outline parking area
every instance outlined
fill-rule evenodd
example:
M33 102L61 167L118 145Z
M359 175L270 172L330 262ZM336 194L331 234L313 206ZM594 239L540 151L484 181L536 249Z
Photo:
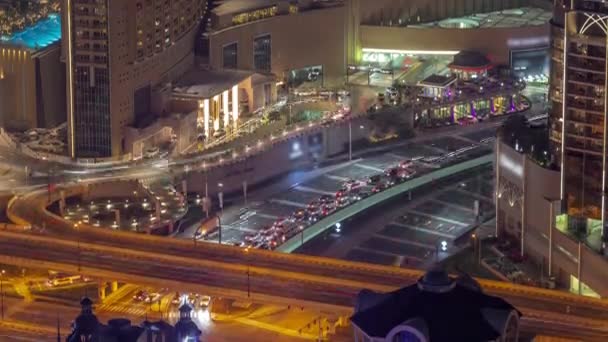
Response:
M448 180L428 189L423 189L414 195L412 200L401 198L382 205L369 214L365 213L342 224L340 231L332 231L318 237L297 252L306 254L324 256L349 260L405 267L426 267L438 259L443 259L455 251L453 244L454 240L468 232L479 223L494 217L493 192L493 171L491 165L478 169ZM444 252L441 246L445 240L447 248Z
M273 249L318 220L346 206L380 191L438 168L474 157L480 153L488 153L489 149L485 146L475 144L469 140L456 137L441 137L426 143L410 143L379 153L357 159L295 185L287 190L272 195L260 200L248 203L247 210L240 211L238 215L227 215L221 219L222 243L266 249ZM386 247L393 251L399 249L400 241L386 241L380 237L372 240L353 254L352 258L366 249L376 249L384 243L393 247ZM212 231L199 238L209 241L219 241L219 231ZM440 214L446 209L435 203L436 209L429 206L419 208L423 212L428 209L432 213ZM426 249L423 245L414 254L418 255ZM466 211L461 215L464 223ZM375 256L384 260L386 256ZM452 229L445 223L445 229ZM466 223L455 225L461 227ZM436 226L442 226L439 221ZM433 157L432 162L427 159Z

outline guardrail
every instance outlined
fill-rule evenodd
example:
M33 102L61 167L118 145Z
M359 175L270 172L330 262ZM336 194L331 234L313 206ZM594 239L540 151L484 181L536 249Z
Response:
M394 197L402 194L415 188L457 173L492 162L494 159L492 152L490 154L431 172L398 185L364 199L346 207L322 219L305 229L300 233L295 235L275 249L280 252L291 253L308 241L334 226L339 222L343 221L369 208Z
M10 209L19 201L26 201L20 206L26 206L27 212L38 213L43 220L47 220L47 229L53 227L61 229L69 229L74 235L65 236L59 239L67 239L76 240L75 234L84 233L97 235L101 238L116 239L122 246L127 245L137 246L141 244L158 246L160 252L164 247L174 251L198 249L230 258L239 257L244 263L248 260L254 266L256 259L284 263L290 263L321 267L327 269L335 269L338 279L341 271L369 274L371 280L375 274L401 279L403 282L414 281L423 275L422 270L407 269L350 261L340 260L314 256L309 256L275 252L254 249L248 250L246 255L242 248L232 246L203 243L194 246L192 241L171 239L167 241L166 237L107 230L82 225L77 233L71 223L45 210L47 203L47 195L45 190L41 190L22 197L12 199ZM560 291L483 279L477 279L484 289L495 295L528 296L541 300L560 301L565 304L572 303L582 304L597 308L608 310L608 301L594 298L580 296ZM448 172L458 166L465 170L465 164L478 163L485 158L486 162L491 161L492 154L437 171ZM73 194L85 190L79 184L63 189L68 193ZM15 214L9 216L10 220L18 219L18 223L26 225L32 223L25 218ZM405 183L385 191L383 195L387 196L391 193L408 191L398 188L406 185ZM52 193L51 202L58 200L58 194ZM296 235L296 240L300 239L300 235ZM329 228L336 223L328 224ZM9 227L3 227L10 231Z

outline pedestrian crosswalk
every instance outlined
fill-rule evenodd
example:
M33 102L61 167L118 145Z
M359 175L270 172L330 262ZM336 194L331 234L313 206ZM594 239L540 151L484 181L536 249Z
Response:
M97 307L96 311L100 313L110 313L126 315L140 317L144 317L147 313L149 308L144 307L146 306L139 305L132 303L117 303L110 305L106 305L102 304Z

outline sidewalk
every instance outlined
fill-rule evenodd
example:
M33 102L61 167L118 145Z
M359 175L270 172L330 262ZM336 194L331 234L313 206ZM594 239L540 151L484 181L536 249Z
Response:
M271 323L265 322L248 317L249 315L242 316L238 315L232 315L217 313L212 313L211 316L214 321L219 322L235 322L246 325L270 331L278 333L283 335L305 339L310 340L318 340L318 334L312 334L303 332L296 329L283 327L279 325L275 322Z

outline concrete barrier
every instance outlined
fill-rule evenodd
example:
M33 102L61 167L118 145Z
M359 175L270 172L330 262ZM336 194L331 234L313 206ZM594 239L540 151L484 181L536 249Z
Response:
M301 233L295 235L279 246L276 250L287 253L291 253L304 244L330 228L335 226L336 223L341 222L380 203L418 187L454 174L486 164L490 163L494 160L494 156L491 152L490 154L454 165L439 169L390 188L346 207L324 218L307 228Z

